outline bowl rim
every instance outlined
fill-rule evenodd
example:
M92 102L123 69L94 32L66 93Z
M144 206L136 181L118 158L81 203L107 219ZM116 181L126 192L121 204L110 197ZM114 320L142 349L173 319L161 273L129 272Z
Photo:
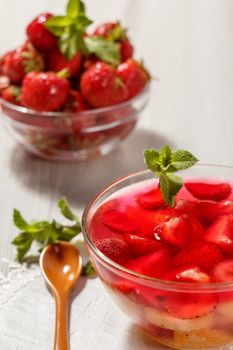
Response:
M126 107L131 105L134 101L138 99L143 95L149 92L151 82L149 81L148 81L141 91L136 95L130 99L121 103L108 106L99 108L95 108L80 112L42 112L27 108L23 106L19 106L6 101L0 97L0 110L2 110L2 105L12 110L20 113L26 116L27 117L29 117L28 113L29 115L30 113L30 118L37 117L53 118L58 117L63 118L61 117L74 116L78 117L89 116L93 116L93 114L97 114L101 113L110 112L117 109L122 109Z
M84 238L85 242L97 259L109 270L115 273L119 274L123 277L137 283L145 285L149 287L165 289L169 290L178 291L184 290L188 292L197 293L201 291L206 292L215 291L233 291L233 282L223 282L201 283L191 283L179 282L164 280L144 275L133 271L126 268L121 265L116 263L103 254L95 245L89 234L88 229L87 221L90 211L92 207L100 197L106 193L116 185L130 179L132 179L138 176L149 175L151 174L151 178L155 175L149 170L141 170L119 178L113 181L109 184L103 188L94 196L91 199L86 206L82 215L81 223L82 231ZM199 163L194 166L194 168L201 167L209 167L211 168L216 167L221 168L228 169L233 171L233 166L229 165L222 165L210 163Z

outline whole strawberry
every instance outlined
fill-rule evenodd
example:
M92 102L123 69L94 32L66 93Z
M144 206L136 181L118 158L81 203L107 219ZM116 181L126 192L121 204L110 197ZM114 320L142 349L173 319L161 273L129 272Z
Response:
M51 13L42 13L33 20L30 23L27 27L26 30L27 35L29 39L36 48L40 51L47 51L51 50L55 48L57 44L57 40L55 36L45 27L45 23L53 16Z
M27 42L15 50L11 51L4 55L2 59L2 67L1 69L3 74L9 77L11 83L16 84L20 84L25 74L31 71L41 71L44 67L44 63L43 58L35 49L30 42Z
M140 63L133 59L129 59L125 62L120 64L117 69L117 73L119 77L120 77L127 87L128 89L128 99L132 98L140 92L149 80L150 78L148 73L143 67Z
M86 102L81 92L77 90L73 90L71 89L66 103L64 109L65 111L74 112L80 112L85 111L89 109L89 107Z
M65 79L59 76L52 72L31 72L26 75L23 81L22 88L21 97L21 101L22 105L28 108L33 109L39 111L57 111L64 105L67 100L69 93L69 82Z
M124 30L119 22L107 22L98 26L95 30L93 34L93 35L97 36L101 36L106 38L115 42L119 42L120 46L121 62L125 61L133 56L133 47L129 39L126 34L126 30Z
M91 106L96 108L101 107L117 104L122 102L126 100L128 95L128 91L125 84L117 75L115 70L109 65L103 62L99 61L88 69L89 70L85 71L81 78L81 90L84 97Z
M63 69L67 69L69 73L69 76L72 77L78 73L80 69L82 61L82 53L78 52L70 59L66 59L65 57L58 48L55 48L55 49L49 52L46 56L46 67L48 71L52 71L57 72L61 71Z
M2 91L1 96L4 100L8 102L16 105L20 105L20 96L21 88L18 86L10 85Z

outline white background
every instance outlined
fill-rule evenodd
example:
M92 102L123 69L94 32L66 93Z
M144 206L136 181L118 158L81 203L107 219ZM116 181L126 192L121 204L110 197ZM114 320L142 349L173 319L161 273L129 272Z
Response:
M142 115L136 130L121 146L117 151L101 159L78 164L51 163L34 158L25 153L8 135L0 126L0 257L14 258L15 253L10 243L17 232L12 223L12 213L13 207L19 208L28 219L59 217L56 205L57 200L62 196L66 196L76 211L81 215L87 201L101 188L116 178L144 167L142 159L142 150L147 147L161 147L165 142L176 148L190 149L202 162L208 162L233 165L233 0L119 0L115 1L101 0L96 1L86 0L89 16L99 22L120 19L129 29L129 35L135 44L137 58L143 58L152 75L160 80L153 82L149 105ZM102 349L122 350L137 349L153 349L151 345L141 338L135 330L117 310L97 281L91 281L82 292L82 305L87 304L91 314L95 313L96 323L86 321L85 327L81 325L71 325L76 332L72 337L72 350L77 349L85 350ZM46 0L35 1L29 0L0 0L0 52L4 52L22 43L25 37L24 30L26 24L39 13L49 11L62 14L66 1ZM21 332L22 338L12 338L11 325L2 317L3 324L8 325L8 331L0 333L0 344L5 341L4 349L0 346L1 350L52 349L52 340L45 337L42 343L30 342L29 329L24 327ZM52 338L53 309L51 297L47 296L51 305L50 333L46 334ZM98 298L92 296L91 291L97 289ZM40 322L35 320L40 337ZM23 343L24 336L29 338L29 343ZM105 327L104 322L109 322L109 329Z

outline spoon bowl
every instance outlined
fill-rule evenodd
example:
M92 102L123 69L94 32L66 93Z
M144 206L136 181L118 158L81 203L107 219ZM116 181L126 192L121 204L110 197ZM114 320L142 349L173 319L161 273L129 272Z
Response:
M59 242L47 246L43 251L40 257L40 265L42 273L55 299L56 307L56 318L55 333L54 350L69 350L68 329L68 315L70 294L78 279L81 273L82 267L82 259L80 253L72 244L65 242Z
M52 292L63 292L73 288L81 272L82 265L82 261L81 256L79 252L74 246L69 243L65 242L61 242L50 245L44 249L41 255L40 259L42 272Z

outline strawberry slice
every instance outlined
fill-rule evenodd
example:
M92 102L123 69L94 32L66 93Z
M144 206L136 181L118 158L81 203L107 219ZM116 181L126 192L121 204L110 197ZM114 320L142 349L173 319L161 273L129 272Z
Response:
M214 184L198 182L187 182L186 181L185 186L190 193L196 198L198 199L207 200L220 201L225 199L228 198L231 193L232 190L230 184L226 182L222 183Z
M161 223L168 220L173 216L174 216L175 211L174 209L169 207L170 208L159 209L155 211L149 210L142 208L143 207L129 205L128 207L127 205L127 215L134 220L137 224L139 228L138 233L138 235L144 236L149 238L154 239L154 228Z
M117 210L111 209L113 210L109 210L102 213L102 221L104 225L114 232L119 233L137 233L139 230L138 225L126 214Z
M165 302L165 307L170 314L176 317L184 319L191 319L199 317L204 316L212 312L215 308L218 302L216 294L210 293L179 293L181 292L176 293L170 293Z
M214 243L205 242L201 242L194 246L189 247L179 252L174 258L174 263L175 267L178 267L194 265L198 266L201 270L207 273L214 268L214 266L223 260L223 256L218 248Z
M197 211L197 201L193 200L188 200L181 198L177 199L176 198L175 205L175 209L177 212L177 214L186 214L195 215Z
M159 241L165 242L176 246L180 248L186 246L188 241L186 217L182 216L178 217L174 217L167 221L161 224L156 227L154 232L155 236L155 238Z
M233 259L229 259L231 260L225 260L216 265L212 272L212 277L214 281L219 282L232 282L233 280Z
M207 223L215 221L219 216L228 215L233 215L233 201L225 201L220 203L216 203L205 201L198 203L198 208L199 214Z
M106 256L110 259L117 263L121 264L125 262L132 257L131 252L129 245L122 239L120 238L102 238L104 239L99 239L94 241L95 244L98 249Z
M157 207L162 207L166 206L166 203L164 199L161 191L159 187L155 188L157 189L153 189L149 191L142 193L136 197L137 202L144 208L149 210L159 208Z
M155 238L162 241L173 245L177 247L182 248L192 243L201 239L204 233L204 231L199 221L194 217L189 216L185 215L181 215L183 216L174 217L167 221L159 225L155 229Z
M164 279L167 280L179 282L196 283L208 283L211 281L210 276L200 270L198 266L191 266L189 267L183 267L172 270L164 276Z
M209 242L211 242L217 244L219 248L224 252L222 253L228 253L232 254L233 252L233 215L229 215L231 216L223 216L218 219L210 226L206 232L205 240Z
M129 260L125 265L125 267L138 273L144 275L152 277L158 278L169 269L169 268L171 261L168 251L169 250L163 249L161 249L155 252L154 252L149 255L144 256L134 259Z
M161 243L149 238L145 237L140 237L142 236L127 234L129 235L125 235L125 239L130 246L134 256L135 258L145 255L147 255L160 249L163 247Z

